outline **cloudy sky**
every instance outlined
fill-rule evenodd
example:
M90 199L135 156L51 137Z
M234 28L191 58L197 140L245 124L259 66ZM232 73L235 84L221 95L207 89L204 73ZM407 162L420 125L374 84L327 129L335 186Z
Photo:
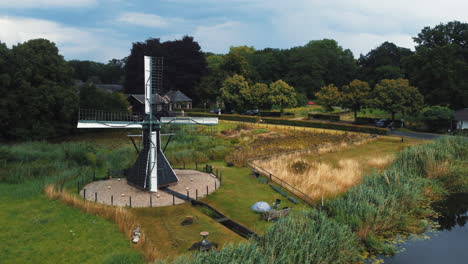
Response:
M0 41L10 46L34 38L46 38L55 42L66 59L94 60L104 62L114 58L123 58L129 54L132 42L141 41L151 37L171 40L186 35L193 36L200 44L203 50L218 53L226 53L230 46L249 45L261 50L266 47L279 48L287 48L306 44L310 40L329 38L337 40L342 47L351 49L356 57L386 41L390 41L404 47L414 48L412 38L425 26L432 26L454 20L468 22L468 1L460 0L332 0L160 0L0 0Z

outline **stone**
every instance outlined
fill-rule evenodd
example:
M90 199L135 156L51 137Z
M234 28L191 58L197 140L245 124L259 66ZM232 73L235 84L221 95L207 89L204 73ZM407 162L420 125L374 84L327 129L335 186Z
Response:
M193 216L188 216L182 221L181 225L184 226L193 224L194 220Z

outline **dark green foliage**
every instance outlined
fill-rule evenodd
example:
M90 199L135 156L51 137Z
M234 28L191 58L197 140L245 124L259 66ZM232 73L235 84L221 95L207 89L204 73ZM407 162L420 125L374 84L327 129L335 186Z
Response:
M361 55L358 61L360 67L357 74L359 79L368 82L372 87L383 79L396 79L405 77L402 61L405 58L413 54L413 52L409 49L396 46L394 43L388 42L384 42L378 47L372 50L366 55Z
M67 62L73 69L73 79L78 80L85 82L91 81L98 84L102 83L105 84L118 84L123 81L124 73L123 67L125 63L125 59L121 60L113 59L106 64L92 61L86 61L72 60Z
M164 57L163 85L165 91L174 90L179 90L197 102L201 99L195 92L195 88L202 78L207 72L207 63L199 45L192 37L185 36L179 40L162 42L157 38L151 38L143 42L135 42L132 47L131 52L127 59L125 66L125 78L124 85L125 93L129 93L144 94L144 56Z
M265 117L281 117L282 113L281 112L269 111L261 111L260 114L260 116Z
M78 97L76 89L73 85L72 76L72 70L60 54L54 43L44 39L35 39L13 46L11 50L7 49L4 45L0 45L0 91L2 95L0 99L0 137L7 139L38 139L61 135L70 132L75 126Z
M80 92L80 98L79 107L82 109L95 109L108 111L119 112L127 112L129 107L129 103L123 94L119 92L111 93L98 88L92 83L87 83L81 87Z
M455 21L445 24L440 24L434 27L425 27L414 40L417 44L415 54L404 61L411 83L419 88L424 95L427 103L433 105L448 105L455 109L466 107L468 102L468 23Z
M422 110L420 114L421 118L432 131L442 130L446 130L451 128L451 124L453 117L454 111L447 107L437 106L429 106L431 107L426 107Z
M326 114L308 114L309 119L310 118L317 119L328 120L335 121L339 121L340 119L340 115Z

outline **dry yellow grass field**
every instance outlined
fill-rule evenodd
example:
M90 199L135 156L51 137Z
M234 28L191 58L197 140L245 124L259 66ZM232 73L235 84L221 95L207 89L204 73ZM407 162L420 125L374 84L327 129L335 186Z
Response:
M328 198L343 192L360 182L363 176L375 170L382 170L392 162L396 153L409 145L417 143L413 140L406 140L403 144L399 138L383 137L366 140L356 144L349 144L344 142L340 142L323 147L316 151L309 151L301 152L279 156L268 159L254 161L256 165L260 166L276 176L294 186L306 194L314 199Z

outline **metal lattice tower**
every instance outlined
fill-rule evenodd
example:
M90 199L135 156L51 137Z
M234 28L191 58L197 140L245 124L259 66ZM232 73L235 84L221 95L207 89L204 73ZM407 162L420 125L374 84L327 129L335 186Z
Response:
M163 67L164 61L163 57L153 57L151 61L152 77L152 81L151 79L152 85L152 93L161 95L164 91L163 84Z

